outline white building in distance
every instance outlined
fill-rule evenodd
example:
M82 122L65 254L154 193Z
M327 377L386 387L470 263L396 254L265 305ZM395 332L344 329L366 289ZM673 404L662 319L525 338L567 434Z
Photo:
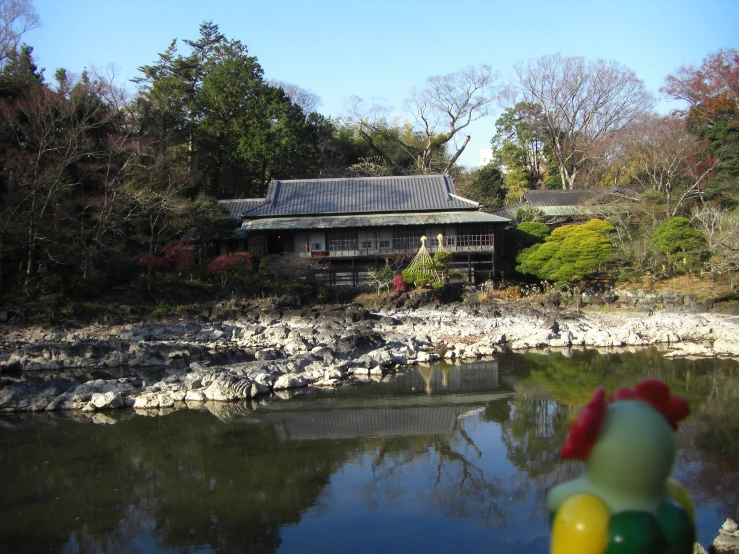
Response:
M487 148L485 149L481 149L480 151L479 166L484 166L492 161L492 148Z

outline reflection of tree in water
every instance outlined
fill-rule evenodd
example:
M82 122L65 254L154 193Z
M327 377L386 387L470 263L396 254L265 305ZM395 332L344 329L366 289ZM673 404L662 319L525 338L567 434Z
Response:
M429 503L445 517L465 519L486 527L506 528L511 522L514 503L526 504L533 495L538 512L544 512L544 495L550 486L573 477L576 473L575 464L562 464L558 457L559 447L565 435L565 422L571 408L559 406L543 389L530 390L522 387L513 399L503 398L489 402L477 415L460 420L453 434L402 438L375 439L370 448L373 481L364 491L366 501L371 508L377 507L379 496L391 502L401 495L404 480L419 474L429 475L426 489L429 495ZM502 479L498 468L486 459L467 428L475 423L477 417L484 421L500 424L502 440L508 451L508 458L521 474ZM418 467L425 466L422 473Z
M686 441L696 446L699 452L688 450L683 451L678 463L686 476L685 481L691 494L702 503L719 503L724 514L739 514L739 442L739 411L736 404L739 397L739 374L735 371L716 371L705 380L709 386L706 402L700 407L696 414L696 424L686 432Z
M521 471L525 472L532 478L542 475L547 475L554 471L560 462L559 449L566 435L566 421L572 410L556 402L545 389L520 387L513 401L513 413L510 419L502 424L502 438L508 450L508 459Z
M648 349L633 353L609 353L601 354L594 350L573 350L565 354L560 352L519 354L503 356L499 361L501 369L511 365L524 369L529 373L523 381L524 387L540 387L546 389L557 402L572 406L585 404L597 387L603 386L610 392L621 386L634 386L640 379L653 378L665 381L671 388L672 392L686 397L694 407L699 406L706 400L708 388L706 378L716 370L727 369L737 364L728 360L710 360L666 359L657 349Z
M436 476L433 485L433 497L441 508L442 515L449 518L459 518L477 522L485 526L505 527L507 523L507 505L508 491L502 486L500 478L480 464L481 452L467 433L461 428L456 441L447 440L443 437L434 437L433 447L437 454Z
M512 401L513 408L510 418L501 424L501 438L508 451L507 458L526 477L522 480L521 493L534 492L536 512L540 515L545 512L546 493L554 485L573 478L580 472L576 464L562 462L559 456L559 449L567 433L566 422L573 409L555 401L545 388L519 386L516 395Z
M461 422L453 435L438 435L403 438L399 437L371 440L375 447L368 446L373 481L364 489L365 501L370 508L376 508L381 497L390 502L402 494L403 481L421 474L427 476L428 482L423 492L428 494L434 506L444 517L469 520L486 527L506 527L506 501L509 493L501 485L501 480L481 462L482 453L464 428L465 422Z
M5 483L0 506L0 529L5 547L21 552L63 551L65 542L73 551L96 552L130 551L132 539L150 534L158 548L192 549L206 547L219 552L274 552L281 545L280 526L297 523L306 509L315 504L332 475L353 453L355 442L316 441L306 446L287 445L279 440L273 427L266 425L225 425L211 417L187 411L153 419L141 417L109 427L58 421L57 426L30 425L4 437L14 443L13 458L0 455L0 473L14 478ZM67 442L75 448L65 448Z

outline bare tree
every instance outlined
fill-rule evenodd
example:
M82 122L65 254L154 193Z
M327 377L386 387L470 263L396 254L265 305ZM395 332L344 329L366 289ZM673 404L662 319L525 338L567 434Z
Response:
M606 137L623 128L654 106L654 100L633 72L614 61L601 60L587 61L581 57L565 57L557 54L515 65L516 83L512 92L518 101L542 105L545 132L558 168L564 189L574 189L580 171L593 156L597 145Z
M24 33L40 26L39 18L29 0L0 0L0 66L2 66L9 51L11 51L17 48Z
M0 223L0 234L15 228L26 253L26 272L29 277L35 272L35 264L40 260L54 260L59 231L55 227L57 222L66 218L63 201L81 182L81 174L71 175L68 168L98 154L97 145L90 139L91 131L101 128L106 122L101 115L103 108L80 94L69 101L45 88L40 87L27 90L12 104L5 103L0 106L3 124L2 132L7 134L17 146L13 156L6 159L4 169L15 186L14 203L7 208Z
M369 106L365 104L363 99L357 96L353 96L347 100L347 107L350 113L344 120L345 124L353 127L369 147L372 152L378 154L362 160L351 171L359 175L391 174L400 168L408 165L407 160L414 160L414 166L419 149L419 145L415 135L406 133L402 134L397 119L393 119L391 114L392 108L384 103L385 99L373 98ZM421 170L414 167L414 173Z
M639 170L635 178L657 192L665 193L667 201L667 217L673 217L689 198L701 198L707 179L713 172L719 162L717 158L710 156L708 144L688 131L683 120L679 118L651 116L634 125L629 147L631 156Z
M453 145L450 158L444 171L448 172L465 149L471 138L468 134L461 140L458 135L473 122L489 114L489 109L497 97L493 90L499 77L488 64L477 67L467 67L455 73L442 76L429 77L426 88L419 90L413 90L407 105L425 140L420 156L422 166L427 168L434 148Z
M692 213L692 221L697 227L702 228L706 236L711 254L709 265L712 271L719 273L738 271L739 267L739 245L736 240L739 235L739 215L715 206L709 205L694 209Z
M581 171L581 177L591 186L611 186L628 185L634 180L633 173L633 164L628 151L628 142L631 137L630 125L624 129L609 134L594 147L591 158Z
M321 100L319 96L311 91L302 88L297 85L278 80L270 80L266 83L275 88L281 88L294 104L300 106L306 115L316 111L316 108L321 104Z
M399 144L402 149L415 157L418 171L427 172L439 170L445 173L449 171L465 149L471 137L462 133L470 124L489 114L490 108L498 97L496 87L499 77L488 64L477 67L467 67L457 72L446 75L430 77L422 90L413 89L405 105L415 124L411 137L391 132L389 107L376 103L367 109L361 98L355 97L350 100L350 115L348 122L357 126L364 139L371 140L372 134L379 134ZM434 154L447 149L449 156L441 168L434 167Z

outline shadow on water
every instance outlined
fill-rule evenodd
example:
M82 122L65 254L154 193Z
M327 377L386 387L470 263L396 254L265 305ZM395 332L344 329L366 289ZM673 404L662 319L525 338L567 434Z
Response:
M739 483L739 417L734 405L739 395L739 363L719 360L667 360L653 350L632 354L599 354L595 352L504 354L493 361L412 368L385 380L327 391L311 391L288 400L271 399L251 404L215 404L202 411L181 411L158 417L135 416L131 411L110 412L94 420L83 414L42 414L0 417L0 473L3 477L3 493L0 497L0 552L367 552L448 551L547 552L548 530L544 498L549 487L577 475L580 466L559 461L558 450L565 436L567 416L601 384L611 389L648 377L660 378L691 401L696 415L681 428L676 472L696 500L701 542L709 542L725 516L736 514ZM96 425L92 422L117 422L113 425Z

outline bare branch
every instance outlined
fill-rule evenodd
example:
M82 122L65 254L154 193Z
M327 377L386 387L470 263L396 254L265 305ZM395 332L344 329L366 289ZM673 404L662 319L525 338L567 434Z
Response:
M634 177L640 182L657 192L664 193L667 199L667 215L672 218L689 198L700 196L707 177L714 172L720 160L710 155L710 149L708 144L688 131L683 120L679 118L650 116L633 125L630 138L627 143L632 158L641 171ZM682 193L673 204L673 199L675 192Z
M524 101L541 105L544 117L545 131L560 172L563 188L572 189L575 185L578 173L592 156L595 146L606 137L624 127L654 106L654 100L633 72L613 61L597 60L590 62L581 57L564 57L558 54L519 64L515 67L518 97Z
M299 105L306 115L310 113L315 112L317 107L321 105L321 100L319 96L311 91L302 88L294 84L278 80L270 80L266 83L275 88L281 88L294 104Z
M2 66L9 52L17 48L24 33L40 26L40 20L29 0L0 0L0 67Z

